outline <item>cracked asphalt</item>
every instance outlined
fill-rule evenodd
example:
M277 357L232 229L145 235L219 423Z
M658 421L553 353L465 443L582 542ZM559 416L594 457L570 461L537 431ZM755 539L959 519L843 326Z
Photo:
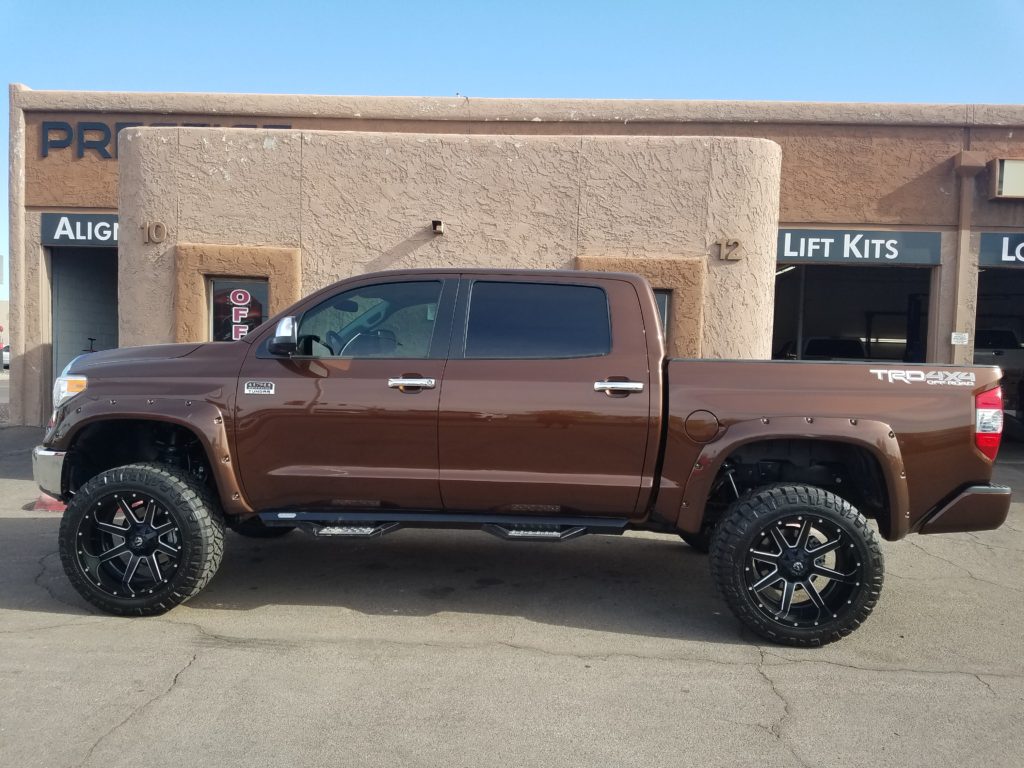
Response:
M881 602L865 626L841 643L810 651L765 645L743 631L714 592L705 559L675 538L654 535L592 536L561 544L505 543L482 533L401 531L370 542L319 542L297 534L264 543L230 534L222 570L201 596L161 618L119 619L94 612L68 586L56 554L57 514L28 511L34 498L27 451L39 438L39 430L8 428L0 434L0 765L13 767L213 765L480 766L1022 766L1024 760L1024 449L1006 451L996 478L1018 489L1008 525L998 531L911 539L883 546L888 569Z

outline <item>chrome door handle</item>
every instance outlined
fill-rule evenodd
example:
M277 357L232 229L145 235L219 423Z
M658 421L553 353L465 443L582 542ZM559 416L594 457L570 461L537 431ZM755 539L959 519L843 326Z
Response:
M607 394L626 394L644 391L644 383L640 382L626 381L594 381L594 390L600 392Z
M396 388L400 389L405 388L434 389L437 381L433 378L403 377L397 378L389 378L387 383L389 388Z

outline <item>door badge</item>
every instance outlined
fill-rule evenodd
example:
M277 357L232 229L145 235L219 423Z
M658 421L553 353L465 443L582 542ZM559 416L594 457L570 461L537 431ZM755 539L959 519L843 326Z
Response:
M268 381L247 381L244 385L244 394L261 395L273 395L275 392L275 386L274 382Z

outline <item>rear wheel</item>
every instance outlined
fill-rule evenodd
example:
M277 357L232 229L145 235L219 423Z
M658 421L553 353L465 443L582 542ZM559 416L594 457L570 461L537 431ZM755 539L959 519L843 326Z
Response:
M876 538L864 517L848 502L820 488L803 485L784 485L761 490L735 502L715 529L711 547L711 572L730 609L749 628L770 641L797 646L818 646L838 640L855 630L870 614L879 598L884 576L883 557Z
M59 540L62 564L71 583L86 600L105 611L117 615L153 615L163 613L197 594L215 574L223 557L224 526L219 508L212 496L188 474L164 465L134 464L105 471L84 484L73 497L61 521Z

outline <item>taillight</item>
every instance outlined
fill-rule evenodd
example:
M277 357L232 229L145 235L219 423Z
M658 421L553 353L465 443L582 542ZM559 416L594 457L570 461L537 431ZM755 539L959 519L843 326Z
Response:
M975 442L978 449L991 460L995 460L1000 446L1003 424L1003 401L1001 387L997 387L978 394L975 398Z

